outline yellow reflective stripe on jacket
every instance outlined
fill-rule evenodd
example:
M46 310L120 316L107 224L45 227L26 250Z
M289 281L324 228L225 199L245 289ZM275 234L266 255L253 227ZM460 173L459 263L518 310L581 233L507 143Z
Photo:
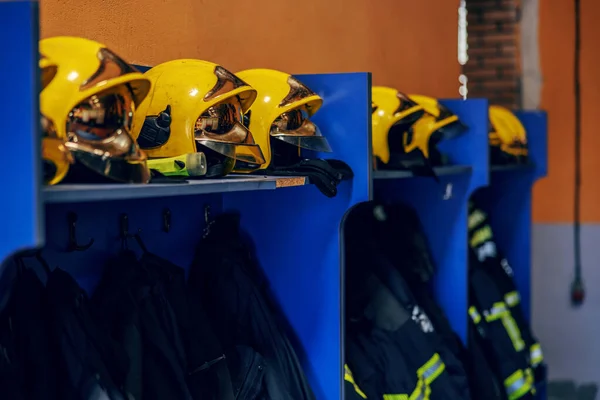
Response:
M487 241L493 238L493 235L491 229L489 225L486 225L479 229L475 232L470 240L470 245L471 249L476 247L482 243Z
M517 400L531 392L531 383L527 379L523 371L519 370L509 376L504 382L505 389L509 400Z
M532 369L531 371L531 368L526 368L524 371L525 376L528 383L531 389L531 393L534 394L536 393L535 384L535 380Z
M487 322L490 322L498 320L503 318L508 311L506 307L504 302L496 302L489 311L484 311L484 315Z
M383 400L430 400L429 396L430 392L430 388L427 385L423 380L419 379L419 380L415 389L410 395L402 394L384 394Z
M420 383L410 397L409 400L430 400L431 390L430 386L427 383L420 379Z
M471 306L470 308L469 306L468 312L471 318L475 324L478 324L481 320L481 316L475 307L476 306Z
M520 331L516 322L510 313L506 313L506 315L502 318L502 322L505 328L508 333L511 340L516 351L520 351L525 349L525 343L522 338Z
M367 397L358 386L354 381L352 373L349 368L347 364L344 367L344 379L353 385L355 392L361 397L365 399L367 399Z
M426 384L429 385L445 370L445 365L442 360L438 353L435 353L422 367L418 369L417 373L418 377L423 379Z
M538 365L542 363L543 359L544 359L541 347L542 346L538 343L534 343L530 348L530 356L531 364L533 367L537 367Z
M468 229L470 230L484 221L486 216L485 215L482 211L478 210L473 210L468 217Z
M513 307L520 303L520 296L518 292L517 291L513 291L508 293L505 295L505 300L506 304L510 307Z
M484 312L485 318L487 322L492 322L500 319L511 340L516 351L520 351L525 348L525 344L523 340L519 329L512 315L503 302L496 302L489 312Z
M404 394L384 394L383 397L384 400L409 400L409 399L408 395Z
M417 370L418 382L416 388L409 396L405 394L385 394L383 397L384 400L429 400L431 391L429 386L445 369L445 365L438 353L435 353L424 365Z

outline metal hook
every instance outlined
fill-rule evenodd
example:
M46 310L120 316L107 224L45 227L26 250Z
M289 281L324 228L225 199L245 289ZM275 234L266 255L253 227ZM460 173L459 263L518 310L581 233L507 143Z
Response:
M128 215L126 214L121 214L119 220L119 224L120 228L119 232L119 236L121 240L121 244L122 250L126 250L127 248L127 240L129 236L128 230L129 228Z
M74 212L68 212L67 217L69 228L69 241L67 249L68 252L79 251L84 251L90 248L94 244L94 239L90 238L89 242L84 245L78 244L76 234L76 225L78 217Z
M163 210L163 231L168 233L170 231L171 225L171 211L167 208Z
M214 221L211 220L210 209L210 205L206 204L204 207L204 217L205 227L203 233L203 238L205 238L209 235L210 231L210 228Z
M140 236L141 230L142 229L138 229L137 233L133 234L129 233L129 220L127 214L121 214L120 219L120 235L123 251L128 249L127 243L127 239L134 238L144 253L147 253L148 251Z
M205 224L207 224L207 226L210 222L210 204L209 206L208 204L204 206L204 216Z

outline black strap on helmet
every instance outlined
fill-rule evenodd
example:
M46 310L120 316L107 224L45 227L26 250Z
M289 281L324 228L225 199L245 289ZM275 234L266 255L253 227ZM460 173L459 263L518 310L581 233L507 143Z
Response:
M171 110L171 106L167 105L164 111L160 112L157 116L146 116L144 123L137 141L139 145L142 149L151 149L163 146L170 138Z

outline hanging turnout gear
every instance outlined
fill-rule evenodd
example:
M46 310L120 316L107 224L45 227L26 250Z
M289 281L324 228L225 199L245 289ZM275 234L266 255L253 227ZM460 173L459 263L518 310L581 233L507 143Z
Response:
M124 387L136 398L162 399L174 398L191 400L193 398L186 384L186 378L188 373L184 347L178 322L159 274L158 268L149 268L148 264L140 264L132 252L124 251L122 254L108 262L102 279L92 298L96 319L102 323L106 331L111 332L114 339L122 345L129 357L130 363Z
M55 37L40 40L40 52L57 66L56 74L40 94L40 108L47 137L65 140L65 147L72 153L75 163L68 170L67 179L77 181L113 181L135 183L146 183L151 179L146 156L140 149L130 131L133 114L150 89L150 82L139 72L102 44L86 39L71 37ZM57 174L51 183L59 182L61 173L67 173L57 165Z
M426 312L416 300L399 270L403 268L405 264L394 264L387 253L399 252L398 243L407 242L410 237L396 235L398 228L391 232L387 225L404 225L403 219L389 220L383 206L370 202L357 205L349 216L345 225L347 272L347 330L348 340L355 340L363 344L371 343L365 357L369 358L378 351L377 347L385 346L384 342L379 342L383 335L373 336L372 325L384 331L389 340L401 349L409 376L412 370L420 380L423 393L432 399L470 399L467 376L461 362L445 342L447 333L439 334ZM347 351L349 365L355 373L358 384L370 398L369 390L373 390L377 397L376 389L371 389L372 384L362 381L365 377L359 360L352 358L361 356ZM379 374L384 374L386 383L388 375L393 376L395 368L379 368ZM399 257L411 259L414 254L401 246ZM445 317L436 316L436 321L443 330ZM406 385L401 389L410 394L414 388L409 389ZM451 340L456 340L455 334L450 333ZM379 362L374 359L370 359L374 366ZM384 348L384 353L389 355L390 349ZM432 313L437 310L428 304ZM403 348L409 343L412 350ZM412 267L417 269L421 264Z
M519 119L509 110L503 107L495 105L489 106L489 134L490 156L490 162L495 165L510 164L528 164L528 149L526 131Z
M57 369L59 375L65 377L58 389L60 399L71 400L90 399L127 400L127 394L120 389L124 387L126 375L129 368L129 360L119 345L101 330L93 319L89 309L89 301L87 296L71 276L58 267L50 273L46 286L51 324L50 328L53 342L59 345Z
M51 348L49 325L48 307L45 288L34 271L25 267L22 258L15 258L10 270L17 273L13 276L5 270L2 278L13 280L8 295L0 312L0 388L5 398L10 399L53 400L58 398L56 394L57 384L56 364Z
M270 304L265 279L240 231L239 214L227 213L216 217L214 221L210 221L210 229L197 247L196 255L191 267L188 281L189 291L201 294L205 302L212 305L207 313L218 337L221 341L230 367L236 393L247 393L243 396L238 395L237 399L286 400L313 400L315 397L308 383L295 352L281 325L275 318L274 307ZM252 397L259 393L259 397Z
M386 257L394 263L408 284L415 301L428 317L443 345L440 354L446 362L446 369L459 387L464 387L465 372L468 378L469 391L472 399L503 399L492 394L496 393L503 394L498 388L495 372L483 364L482 354L479 348L475 349L471 345L468 351L458 336L453 330L442 309L435 301L431 292L431 281L435 272L435 268L429 252L427 242L418 217L414 209L402 204L396 204L392 206L377 204L372 209L372 213L382 233L374 239L386 253ZM457 362L451 362L454 358Z
M370 275L363 283L363 291L367 302L362 315L352 311L352 317L346 324L346 358L349 366L354 373L356 384L363 390L367 398L375 399L414 398L430 399L430 386L444 370L445 366L437 354L430 349L424 349L428 343L422 339L420 328L411 320L411 314L400 305L389 291L374 275Z
M508 261L499 250L496 245L488 216L481 208L477 207L474 199L469 204L469 215L470 247L479 267L485 270L493 280L498 289L503 294L504 302L517 326L528 353L529 364L534 374L536 384L545 380L545 368L543 354L540 344L533 334L521 306L519 291L515 285L513 272Z
M539 367L541 351L539 345L532 335L520 309L518 293L511 278L507 273L510 269L506 260L498 256L486 215L480 210L471 205L469 217L469 245L470 249L469 276L469 293L470 305L468 313L477 333L473 339L484 349L492 367L501 378L506 397L510 400L535 398L535 379L533 369ZM536 362L531 361L534 354Z
M148 153L150 167L167 176L204 177L223 177L233 170L236 160L240 160L255 165L261 165L265 162L262 150L254 141L253 135L242 123L242 116L250 107L256 98L256 91L240 78L219 65L206 61L190 59L181 59L162 63L145 72L144 76L152 83L152 90L146 99L139 105L134 122L134 129L139 145Z
M214 330L196 293L188 293L184 270L164 259L145 251L140 261L142 266L149 271L156 271L164 288L166 297L172 307L179 330L186 355L186 381L191 394L194 399L210 400L234 400L234 395L232 382L226 359L221 344L215 335Z
M488 352L484 347L482 341L479 337L478 329L483 329L475 325L473 321L469 318L468 333L468 346L469 344L467 367L469 372L471 393L473 399L500 400L508 400L504 386L503 379L497 368L493 365L488 357Z
M323 102L322 98L297 79L287 73L268 69L250 69L236 74L258 91L258 98L244 115L245 124L254 135L265 156L265 163L261 165L237 159L234 172L281 176L306 176L326 197L334 197L337 193L337 185L343 180L351 179L353 175L351 168L343 161L306 158L301 149L327 153L333 151L318 126L309 119L319 110Z

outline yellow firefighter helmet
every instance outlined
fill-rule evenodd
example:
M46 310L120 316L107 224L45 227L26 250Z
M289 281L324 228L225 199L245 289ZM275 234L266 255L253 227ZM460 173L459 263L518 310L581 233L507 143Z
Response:
M73 37L54 37L40 41L40 52L54 62L58 67L55 77L42 92L40 98L40 111L52 124L56 137L67 140L65 146L73 155L78 167L84 165L86 172L90 170L106 178L124 182L147 183L151 177L146 161L146 157L130 134L130 128L136 106L144 99L150 88L150 82L140 73L103 45L94 41Z
M301 148L323 152L332 152L327 140L322 134L317 125L308 119L315 114L322 105L323 99L298 80L289 74L271 69L250 69L236 73L241 78L258 91L257 99L245 115L245 122L254 135L265 157L265 163L259 166L250 164L240 160L236 163L236 172L250 172L254 170L267 168L274 160L274 146L281 146L299 153Z
M237 159L255 165L262 165L265 161L261 149L254 141L253 135L242 123L243 114L250 108L256 98L256 91L244 81L218 64L200 60L188 59L181 59L163 63L148 70L145 75L153 84L152 92L139 107L134 124L134 131L139 135L138 142L151 159L160 159L149 163L162 163L162 160L186 156L189 161L195 155L202 154L207 167L191 175L203 175L207 177L223 176L231 172Z
M403 143L405 152L409 153L418 149L421 151L425 158L430 158L431 151L440 141L454 138L464 133L467 128L454 113L433 98L421 95L410 95L409 97L418 104L422 106L425 112L412 126L405 136Z
M509 110L503 107L492 104L489 108L489 139L491 154L491 160L493 164L516 162L526 162L528 155L528 150L526 134L526 130L518 118Z
M390 159L390 145L388 136L393 126L402 125L401 133L403 133L418 119L424 114L424 110L422 106L416 103L407 96L395 89L381 86L374 86L372 89L372 149L374 157L378 158L383 164L387 164Z

